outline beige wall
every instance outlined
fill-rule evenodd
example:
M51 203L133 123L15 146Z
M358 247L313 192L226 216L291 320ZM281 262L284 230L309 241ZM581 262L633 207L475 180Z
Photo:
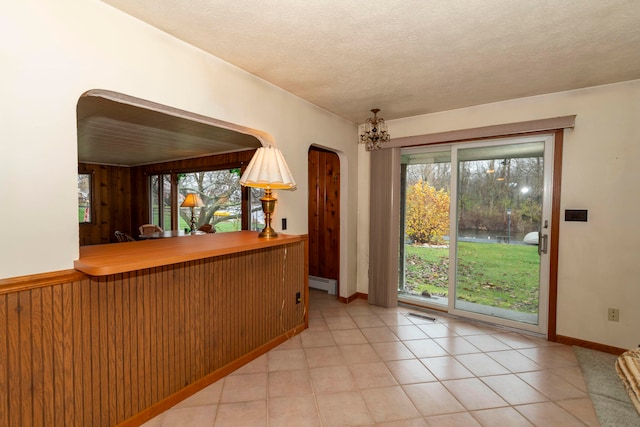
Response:
M18 2L3 2L0 8L0 51L3 77L0 81L0 114L3 124L3 137L0 143L0 188L2 236L0 240L0 278L4 278L72 268L78 253L78 237L76 181L77 161L76 106L80 94L91 89L111 90L266 132L272 136L283 153L298 184L297 191L278 191L279 203L274 224L279 226L281 217L288 217L288 234L302 234L307 232L307 150L313 143L340 152L343 170L343 223L341 239L343 259L354 259L356 254L357 147L355 143L356 126L216 58L190 46L97 0L26 0ZM356 292L356 264L344 262L341 269L341 281L352 285L342 291L346 294Z
M640 343L640 309L638 305L640 298L640 170L640 80L623 83L521 99L414 117L388 122L392 138L577 114L575 129L565 132L562 183L561 209L589 209L588 223L560 222L557 334L624 348L637 347ZM360 195L368 185L368 158L363 155L358 185ZM366 255L359 259L358 291L367 292L366 277L359 273L366 268ZM620 308L620 323L607 321L608 307ZM369 250L366 234L359 234L359 255ZM361 212L367 207L368 200L364 195L357 206Z
M3 138L0 142L0 188L2 236L0 240L0 279L71 268L78 255L78 230L76 207L76 102L81 93L95 88L112 90L270 133L283 152L298 183L297 192L280 191L277 218L288 217L289 234L307 233L307 188L306 157L311 143L339 151L342 165L342 203L341 268L342 296L367 291L368 249L368 154L355 144L356 127L290 94L95 0L25 0L18 2L4 2L0 8L0 59L2 66L0 113L3 123ZM637 221L640 145L640 81L491 104L388 122L393 137L397 137L572 114L577 114L576 128L566 134L561 208L589 208L589 223L560 223L558 334L621 347L636 347L640 342L637 326L640 322L640 271L639 226ZM621 321L615 324L606 320L607 306L621 309Z

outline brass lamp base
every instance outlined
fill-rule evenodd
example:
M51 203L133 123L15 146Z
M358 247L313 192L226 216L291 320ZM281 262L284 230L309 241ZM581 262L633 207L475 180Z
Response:
M190 227L190 231L192 234L195 230L195 222L194 209L195 208L191 207L191 218Z
M259 233L259 238L270 238L277 237L277 233L271 226L272 215L274 211L277 200L276 198L272 196L272 192L270 188L266 188L264 196L260 198L262 205L263 211L265 215L265 226L263 230Z

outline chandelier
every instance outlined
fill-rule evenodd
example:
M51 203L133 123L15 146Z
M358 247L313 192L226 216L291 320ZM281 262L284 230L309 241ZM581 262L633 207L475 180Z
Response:
M378 118L377 113L381 110L377 109L369 110L374 113L373 117L367 119L363 128L363 132L360 136L359 143L365 144L366 150L369 151L382 148L379 144L390 141L390 136L386 125L383 118Z

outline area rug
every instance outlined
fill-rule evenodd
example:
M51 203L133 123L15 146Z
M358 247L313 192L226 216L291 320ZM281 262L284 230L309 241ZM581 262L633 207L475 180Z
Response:
M615 367L618 356L575 346L573 348L581 368L583 372L588 391L601 426L606 427L640 427L640 416L636 411L622 382L616 371Z

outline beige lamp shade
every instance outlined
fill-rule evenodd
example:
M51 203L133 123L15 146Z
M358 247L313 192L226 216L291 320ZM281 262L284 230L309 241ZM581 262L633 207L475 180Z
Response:
M251 187L277 189L291 189L297 186L281 152L276 148L270 146L258 148L242 176L240 180L240 185Z
M188 194L187 194L182 204L181 203L181 207L203 207L204 205L199 195L195 193L190 193Z

